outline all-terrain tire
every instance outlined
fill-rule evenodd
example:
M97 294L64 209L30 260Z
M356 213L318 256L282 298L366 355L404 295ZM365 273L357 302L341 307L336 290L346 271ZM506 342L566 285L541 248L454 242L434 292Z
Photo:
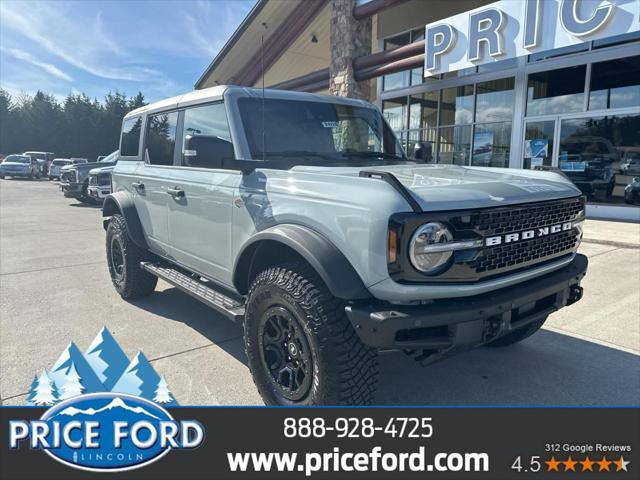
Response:
M144 270L140 266L140 262L152 260L152 255L146 250L141 248L132 241L128 233L125 221L122 215L116 214L111 217L106 234L106 248L108 268L114 287L123 299L129 300L147 296L153 292L157 283L157 277ZM117 256L116 249L120 250L122 261L121 265L113 259Z
M506 335L488 343L484 346L491 347L504 347L512 345L521 341L529 337L538 331L546 321L547 317L544 317L543 319L516 330Z
M344 312L344 302L334 297L314 270L305 262L296 262L270 268L258 274L251 284L247 300L244 330L245 349L254 382L266 405L361 405L371 403L375 394L378 376L377 350L363 345ZM264 331L265 317L275 308L284 307L295 319L300 326L311 354L312 372L310 385L302 398L292 400L282 393L263 359L261 324Z

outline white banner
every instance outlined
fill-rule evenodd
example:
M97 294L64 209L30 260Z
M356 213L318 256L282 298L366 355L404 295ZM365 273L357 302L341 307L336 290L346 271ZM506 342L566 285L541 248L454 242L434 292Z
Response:
M534 53L640 30L640 0L503 0L426 25L425 32L425 77Z

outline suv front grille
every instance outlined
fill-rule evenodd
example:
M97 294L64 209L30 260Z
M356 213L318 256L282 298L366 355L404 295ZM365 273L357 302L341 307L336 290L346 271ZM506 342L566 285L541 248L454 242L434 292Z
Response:
M475 271L479 273L512 267L517 265L531 262L571 251L577 246L579 233L572 231L567 231L545 237L541 237L512 244L485 249L475 262Z
M580 198L550 202L511 209L501 209L497 211L478 214L475 223L479 232L484 236L489 236L499 234L519 231L556 224L574 219L584 208Z
M77 181L76 173L75 169L70 171L65 171L61 173L61 179L63 182L76 183Z
M581 216L584 206L580 198L535 204L522 207L478 214L476 218L472 218L477 230L483 237L523 231L573 221ZM493 247L485 247L480 253L475 261L471 263L477 273L489 272L516 267L522 264L535 263L566 254L574 250L578 245L580 233L576 228L570 230L509 244L505 244Z

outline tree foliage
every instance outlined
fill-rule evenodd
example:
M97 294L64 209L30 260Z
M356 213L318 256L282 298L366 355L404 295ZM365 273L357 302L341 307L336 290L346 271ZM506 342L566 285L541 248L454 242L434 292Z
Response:
M146 104L141 92L130 98L118 91L108 93L102 103L79 93L69 94L61 104L52 96L39 91L34 96L24 95L14 98L4 90L0 89L0 153L5 155L27 151L43 151L54 152L57 157L84 157L94 162L98 155L105 155L117 149L122 119L127 112Z

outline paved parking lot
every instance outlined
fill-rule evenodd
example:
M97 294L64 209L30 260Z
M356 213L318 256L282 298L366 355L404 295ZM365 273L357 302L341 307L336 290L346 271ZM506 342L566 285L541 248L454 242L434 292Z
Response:
M40 181L0 180L0 401L4 404L23 404L34 373L44 367L49 368L72 339L83 352L103 325L109 328L130 358L140 349L165 378L180 404L261 404L245 363L240 328L162 281L151 297L130 303L121 300L112 288L106 267L100 210L64 198L54 182ZM423 368L401 353L386 353L381 356L381 376L377 404L530 404L615 405L640 403L640 226L590 221L586 232L624 229L626 242L583 243L582 252L590 257L590 270L584 283L585 295L583 301L550 317L546 329L521 344L505 349L481 349Z

